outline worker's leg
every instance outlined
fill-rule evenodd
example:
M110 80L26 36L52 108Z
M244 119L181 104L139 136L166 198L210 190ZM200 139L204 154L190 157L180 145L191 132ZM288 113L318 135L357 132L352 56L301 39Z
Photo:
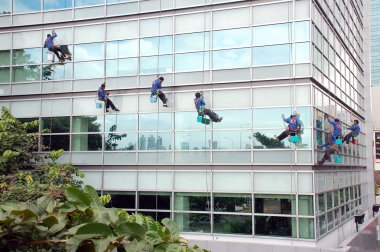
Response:
M277 140L281 141L287 137L289 136L289 130L285 130L285 131L280 134L280 135L276 137L277 139Z
M209 109L204 109L203 112L206 116L207 114L213 122L219 122L220 120L220 119L217 114Z

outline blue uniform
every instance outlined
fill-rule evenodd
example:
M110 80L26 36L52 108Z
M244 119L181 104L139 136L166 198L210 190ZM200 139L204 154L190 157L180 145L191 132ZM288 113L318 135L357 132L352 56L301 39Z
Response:
M151 88L151 94L154 94L157 89L161 89L162 87L161 83L159 79L156 79L153 84Z
M341 136L341 127L342 125L340 121L338 122L336 122L332 120L329 118L328 117L328 121L332 126L333 124L334 129L332 133L332 136L336 137L334 138Z
M347 129L352 131L352 135L356 137L357 136L359 135L360 131L361 130L359 125L357 124L352 125L351 127L347 128Z
M194 100L196 109L198 110L196 111L200 111L201 107L206 105L206 104L203 98L201 97L199 98L197 98Z
M52 46L54 46L54 42L53 42L55 37L57 37L57 34L53 32L52 36L48 37L45 41L44 47L50 49L51 49Z
M283 121L289 124L289 129L293 131L296 131L299 126L301 125L299 119L295 116L293 115L288 118L284 118Z
M331 139L321 146L323 147L327 147L331 145L335 145L336 144L336 140L333 136Z
M100 87L98 90L98 99L100 100L104 100L105 99L107 95L105 90L104 90Z

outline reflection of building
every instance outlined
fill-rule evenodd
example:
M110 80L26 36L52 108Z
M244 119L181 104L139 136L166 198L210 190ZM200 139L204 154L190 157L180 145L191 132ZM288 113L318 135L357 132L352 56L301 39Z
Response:
M154 150L156 147L155 137L152 135L148 137L148 142L147 149L150 150Z
M147 146L146 145L146 137L143 135L141 135L139 139L139 149L142 150L146 150Z
M181 145L181 150L189 150L190 144L189 146L189 142L182 142L180 143Z

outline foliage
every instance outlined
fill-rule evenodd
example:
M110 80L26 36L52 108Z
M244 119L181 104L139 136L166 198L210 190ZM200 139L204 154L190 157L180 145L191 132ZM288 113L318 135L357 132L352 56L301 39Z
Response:
M259 133L261 132L256 132L255 134L254 132L254 137L266 148L284 148L284 143L277 140L278 139L270 138L268 137L263 134Z
M169 219L164 219L161 224L149 216L145 217L139 214L130 216L125 210L104 207L95 189L89 186L85 186L83 191L73 187L65 189L66 203L59 203L50 196L46 195L38 199L35 204L28 202L7 201L0 205L0 251L47 251L90 252L95 251L100 252L113 250L131 252L203 252L207 251L196 246L190 247L184 239L179 236L179 231L175 223Z

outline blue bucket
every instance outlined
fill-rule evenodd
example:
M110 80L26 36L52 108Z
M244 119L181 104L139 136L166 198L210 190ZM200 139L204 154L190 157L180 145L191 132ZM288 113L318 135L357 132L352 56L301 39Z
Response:
M290 136L290 140L289 141L293 143L298 143L299 142L299 138L298 135L294 135L296 136Z
M151 96L150 99L151 104L152 103L156 103L157 101L157 96Z

